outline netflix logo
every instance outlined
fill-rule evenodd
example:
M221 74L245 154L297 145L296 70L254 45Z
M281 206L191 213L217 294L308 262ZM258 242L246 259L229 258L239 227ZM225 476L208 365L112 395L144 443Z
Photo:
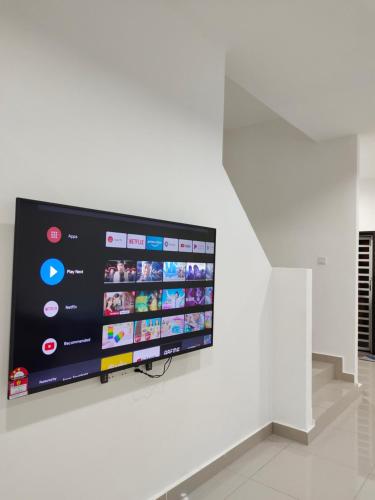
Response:
M146 247L146 235L128 234L127 243L127 247L130 249L145 249Z

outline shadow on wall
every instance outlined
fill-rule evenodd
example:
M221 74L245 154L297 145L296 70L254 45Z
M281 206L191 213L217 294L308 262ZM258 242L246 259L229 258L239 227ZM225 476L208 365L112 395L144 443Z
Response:
M173 359L171 366L166 375L160 379L150 379L141 374L134 373L132 369L116 373L108 384L100 384L99 378L91 379L49 390L11 401L7 400L8 363L9 347L12 276L12 266L8 266L12 261L14 225L6 224L0 224L0 275L2 279L0 290L0 343L1 347L0 360L1 365L0 374L1 378L0 411L0 433L11 431L59 415L92 405L104 403L107 399L119 398L127 394L132 397L133 401L146 400L150 398L158 391L162 392L165 380L169 382L186 374L200 369L200 353L196 352L184 355ZM160 373L165 361L160 361L154 364L154 373ZM212 357L212 349L205 356L206 363L210 364Z

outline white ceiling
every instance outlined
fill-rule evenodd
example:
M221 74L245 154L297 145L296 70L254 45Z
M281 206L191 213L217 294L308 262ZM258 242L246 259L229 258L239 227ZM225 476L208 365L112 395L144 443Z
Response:
M228 78L226 78L225 83L224 117L224 129L232 129L240 127L244 127L253 125L257 123L263 123L280 117L268 108L245 90L237 84Z
M174 7L193 18L194 22L205 35L224 46L227 52L227 74L230 78L288 121L314 139L322 139L351 134L375 131L375 0L179 0L178 4L173 0Z

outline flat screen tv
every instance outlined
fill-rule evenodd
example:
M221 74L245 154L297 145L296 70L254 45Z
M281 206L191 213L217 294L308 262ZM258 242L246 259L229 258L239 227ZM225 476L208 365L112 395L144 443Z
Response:
M216 229L17 198L16 205L12 309L8 398L13 398L121 370L212 346L213 342L213 328L215 249Z

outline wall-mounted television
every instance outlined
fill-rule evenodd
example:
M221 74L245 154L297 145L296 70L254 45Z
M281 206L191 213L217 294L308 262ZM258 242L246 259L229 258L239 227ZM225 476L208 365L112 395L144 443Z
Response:
M216 230L211 228L17 198L16 209L8 398L14 398L112 372L138 366L150 362L213 346L213 333L215 253Z

